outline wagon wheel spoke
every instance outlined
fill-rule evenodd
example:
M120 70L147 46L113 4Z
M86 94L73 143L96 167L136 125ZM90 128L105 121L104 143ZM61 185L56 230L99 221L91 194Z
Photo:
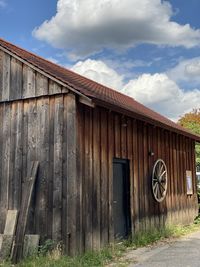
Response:
M157 196L159 200L161 196L161 194L160 185L159 187L158 185L158 193Z
M161 186L159 186L160 197L164 196L163 195L161 188Z
M161 165L159 169L159 176L160 178L164 165L163 164L159 164Z
M158 193L158 184L155 189L155 195L159 194Z
M153 168L152 179L152 187L153 195L156 201L160 202L163 201L166 195L167 189L167 170L166 165L163 160L160 159L156 161Z
M164 170L162 174L161 173L160 177L164 177L163 176L166 172L166 170Z
M163 193L165 191L165 187L161 184L163 183L160 183L160 188L164 189L163 190Z

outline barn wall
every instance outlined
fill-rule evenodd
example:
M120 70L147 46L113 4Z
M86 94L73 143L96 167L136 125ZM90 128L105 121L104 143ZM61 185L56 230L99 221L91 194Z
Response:
M197 213L197 203L195 175L194 142L188 138L162 129L137 120L132 119L102 108L97 107L93 109L79 104L77 113L78 115L78 143L77 147L78 163L78 176L80 187L80 215L81 227L80 229L82 238L81 242L81 246L86 249L97 248L113 240L114 236L112 210L112 188L113 184L112 167L113 158L130 159L131 204L132 232L148 229L157 226L163 226L168 223L188 223L192 222ZM169 186L166 199L160 204L155 201L151 192L151 175L153 164L158 158L162 158L166 163L168 171ZM194 194L188 197L186 193L186 170L192 170L193 174L193 186ZM148 151L153 151L155 156L149 156Z
M20 209L23 187L32 160L39 160L39 170L26 232L40 234L42 241L47 238L51 238L57 241L63 240L68 253L86 249L101 247L114 239L112 208L112 198L113 174L112 165L114 157L119 158L129 159L130 163L131 204L132 232L150 227L163 225L168 222L173 223L186 223L191 222L197 212L196 199L195 176L194 142L190 139L116 113L98 107L93 109L78 103L76 112L76 101L74 95L68 94L68 90L37 72L4 52L0 51L0 171L1 175L0 184L0 230L1 234L4 228L7 209ZM157 158L164 158L168 167L170 183L166 200L159 204L154 201L150 189L150 177L153 164ZM195 195L186 196L185 169L193 171L193 182ZM155 153L155 157L149 157L148 153L151 149Z
M65 87L61 86L55 82L36 71L20 61L6 53L0 50L0 101L9 101L22 99L26 99L40 96L51 95L65 93L68 91Z
M42 97L26 100L0 104L0 171L1 175L0 184L0 232L3 233L7 209L20 209L23 190L23 186L26 181L31 162L35 160L39 161L39 172L37 178L28 221L27 229L27 233L36 234L41 234L41 241L48 238L58 241L63 240L64 244L68 245L67 249L70 250L70 246L76 247L76 224L77 212L76 205L78 197L76 193L76 146L75 101L75 97L70 94ZM71 233L69 237L67 233ZM70 244L68 244L70 238Z

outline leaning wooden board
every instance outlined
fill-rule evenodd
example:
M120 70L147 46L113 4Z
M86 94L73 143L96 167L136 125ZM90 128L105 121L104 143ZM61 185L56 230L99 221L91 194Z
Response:
M30 174L29 173L28 178L24 185L24 189L22 197L21 209L20 210L18 222L16 230L16 235L15 240L13 245L13 249L11 259L12 259L12 263L16 263L22 258L23 254L23 245L26 227L29 209L32 195L35 182L39 165L39 161L35 161L31 163Z

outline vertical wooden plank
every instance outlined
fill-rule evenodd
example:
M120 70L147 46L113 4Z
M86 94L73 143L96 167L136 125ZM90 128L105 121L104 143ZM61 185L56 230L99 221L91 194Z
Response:
M35 95L37 96L48 95L48 78L41 74L37 72L36 73L36 86L35 90L36 88L35 92L36 90Z
M101 217L100 210L100 113L98 108L94 109L94 123L93 132L94 130L93 139L93 159L94 161L93 166L95 171L93 179L93 229L93 245L94 249L100 249L100 241L101 243L100 236L100 215Z
M37 158L36 154L37 142L37 129L39 129L35 126L38 125L37 116L37 108L36 99L32 99L25 102L24 115L24 130L23 135L24 153L23 158L24 158L23 162L24 174L24 178L23 183L26 182L28 173L31 167L32 161L35 161ZM27 222L27 233L31 233L36 230L35 229L34 210L35 212L35 202L34 198L32 198L30 206L28 219Z
M31 162L36 160L36 156L37 134L37 129L40 127L36 127L37 123L38 123L37 119L38 117L36 116L40 114L37 113L37 104L36 99L31 99L33 100L29 100L28 105L28 110L27 108L28 114L28 128L27 137L28 141L27 146L27 171L29 170L31 166Z
M159 129L157 127L153 126L152 134L153 139L153 143L152 146L153 144L154 160L153 165L155 164L156 160L160 158L159 149ZM154 199L153 203L154 207L154 227L159 227L159 222L160 224L159 218L159 214L160 210L159 209L159 205L157 201L153 198Z
M14 193L15 174L15 153L13 153L14 147L15 149L16 133L16 125L17 119L16 121L17 113L17 106L16 102L11 104L11 109L10 128L10 153L9 157L10 161L9 172L9 183L8 202L8 208L11 210L15 208L13 207L14 201L14 197L13 199Z
M121 119L120 122L121 138L120 142L121 144L121 157L124 159L128 158L127 157L127 141L126 137L127 138L126 134L127 128L127 120L125 116L123 116L119 119Z
M8 198L9 182L10 174L9 176L10 166L10 126L11 104L4 104L3 107L3 137L2 156L3 154L2 163L2 167L1 186L1 203L0 207L1 211L1 224L2 224L1 228L5 228L4 227L8 205Z
M2 151L2 153L0 153L0 173L1 177L0 182L0 212L2 212L2 208L1 208L3 204L2 201L2 188L4 184L3 173L2 168L3 170L3 160L4 156L3 151L4 140L3 129L3 120L4 106L2 103L0 106L0 137L0 151ZM3 233L4 227L4 219L5 221L3 214L0 217L0 232Z
M48 204L47 217L48 221L52 223L47 223L47 235L49 239L52 239L56 236L53 236L53 232L55 233L55 229L53 230L53 205L54 199L53 195L54 171L54 134L55 122L54 124L55 116L55 98L50 96L49 101L49 168L48 187L48 199L47 206ZM63 232L63 240L65 239L66 233ZM63 130L63 139L65 139L65 133ZM65 144L63 144L63 151L65 148ZM63 215L64 217L64 212L67 209L63 210ZM63 179L63 184L64 182L64 177ZM66 222L65 224L65 229L66 227Z
M107 194L108 186L108 175L107 171L108 157L107 151L108 143L107 119L107 115L105 111L102 108L101 113L101 245L104 246L108 241L108 192Z
M174 209L175 207L175 221L177 224L178 220L178 208L179 210L178 204L179 200L178 199L178 187L177 189L178 185L177 182L178 178L177 171L177 157L176 140L176 134L173 134L173 154L174 170L174 192L175 204Z
M35 88L36 90L35 81L35 71L28 66L24 64L23 67L23 85L22 98L27 98L36 96L35 95Z
M4 56L4 52L0 50L0 102L2 100L2 96L3 86L3 70Z
M162 128L158 128L158 150L159 158L160 158L165 161L163 150L163 142L162 138L163 130ZM159 204L159 221L160 227L161 227L165 226L163 225L164 217L164 204L165 200L164 200L160 203Z
M149 186L149 181L148 164L148 144L147 127L149 127L145 124L142 126L144 127L143 132L143 150L144 160L143 158L144 166L144 202L144 209L145 217L144 221L145 229L148 230L150 229L150 215L149 208L150 210L149 204L148 197L150 189L148 186Z
M169 174L170 182L171 198L170 196L171 202L171 210L170 208L171 214L171 224L173 224L174 220L174 182L173 165L173 145L172 134L173 133L169 132L169 163L170 169Z
M133 145L133 167L134 177L134 181L133 188L134 186L133 193L134 212L134 215L133 220L134 222L134 232L138 232L139 230L139 176L138 161L139 157L138 156L138 128L137 121L135 120L133 120L133 129L132 133Z
M164 132L165 136L165 152L164 152L166 156L165 158L166 162L168 177L167 193L166 197L167 213L167 220L166 222L169 226L171 223L171 179L170 162L170 154L169 149L170 145L169 136L169 132L167 131Z
M182 137L180 134L178 137L178 144L179 152L178 150L179 158L179 190L180 206L180 219L182 224L184 219L183 214L183 210L184 208L183 201L182 184L183 174L182 169L183 171L182 160Z
M23 104L20 100L18 103L17 101L16 126L16 139L14 152L15 158L15 171L14 178L15 176L14 185L14 193L13 198L14 200L13 207L17 209L19 208L21 202L22 182L22 161L23 141L22 136L23 116Z
M49 90L49 95L60 94L62 91L62 87L58 84L51 80L49 80L49 88L48 92Z
M40 164L37 183L36 199L35 210L35 219L36 233L41 236L41 241L42 243L47 235L47 224L49 223L47 220L47 211L48 203L47 199L48 195L48 188L49 166L49 97L44 97L37 100L37 145L36 156Z
M179 136L177 133L175 141L176 143L176 150L177 166L177 171L176 169L177 175L177 199L178 201L177 200L178 216L178 221L181 221L181 204L180 189L180 161L179 156L180 152L179 143Z
M114 134L115 146L115 156L116 158L120 158L121 156L121 144L120 139L121 141L121 137L120 132L121 134L120 127L120 123L119 116L120 115L116 114L114 116L114 127L115 131L114 129L115 136Z
M144 209L145 211L144 194L144 155L144 150L143 145L144 147L143 140L143 123L139 121L138 122L138 162L139 176L138 174L139 179L138 183L139 195L139 208L140 230L145 230L144 219L144 214L145 216Z
M131 233L134 234L134 168L133 153L134 155L133 148L133 137L132 139L133 132L133 128L132 121L129 117L127 120L127 145L126 143L127 149L127 157L129 160L130 181L130 204L131 222Z
M11 58L10 81L10 95L9 99L12 100L20 99L22 96L22 63L18 60L13 57Z
M92 126L91 113L91 109L86 107L85 110L85 130L84 134L85 142L85 187L86 193L85 191L85 195L86 215L85 213L86 218L85 231L86 231L85 240L85 244L86 250L91 250L92 248L92 214L91 203L92 201L91 196L92 186L91 165L91 160L92 154L91 156L91 151L92 131L91 133Z
M84 252L84 229L83 224L84 218L83 213L85 209L83 198L83 172L84 166L83 161L84 153L85 151L83 150L84 142L84 108L81 104L77 106L77 126L76 124L77 130L77 144L76 148L77 158L77 187L79 198L80 199L77 199L78 204L77 205L77 238L78 236L77 245L77 249L80 253ZM67 112L64 112L64 126L65 124L65 113ZM64 147L63 145L64 151L66 146L64 142ZM65 143L65 135L64 133L64 141ZM65 134L65 125L64 127L64 132ZM63 157L64 163L65 161ZM63 186L65 188L64 183ZM65 103L64 106L66 107ZM65 168L64 166L63 171ZM94 202L95 204L95 199Z
M112 112L109 112L108 115L108 186L109 204L109 219L108 223L109 229L109 242L113 242L114 240L114 231L113 212L113 167L114 149L114 137L113 139L114 133L114 117Z
M63 153L63 148L62 150L63 143L63 108L64 110L63 103L63 97L61 96L55 96L54 123L54 160L53 181L53 218L52 235L53 239L57 242L62 239L61 238L61 229L62 209L62 171Z
M162 157L165 163L166 163L167 169L168 171L168 163L167 156L166 145L168 145L167 142L168 140L166 134L166 132L163 128L161 131L161 137L162 153ZM168 210L168 196L166 193L166 196L162 203L163 205L162 210L163 220L162 225L163 223L163 227L165 227L167 222Z
M162 130L161 128L157 128L158 133L157 138L158 136L157 142L158 140L158 158L163 159L162 156L163 158L162 151ZM159 225L159 227L163 227L163 203L161 202L162 203L157 203L158 209Z
M22 122L23 118L22 107L22 103L20 102L13 102L11 106L11 122L10 120L11 126L11 132L10 147L11 145L10 154L10 158L9 177L10 175L9 182L9 209L19 209L19 207L21 199L21 183L22 161Z
M2 101L6 101L9 100L10 94L10 65L11 57L7 54L3 52L1 52L1 70L2 68L1 78L0 87L1 85L0 92L1 90L0 98Z
M77 238L76 232L77 214L77 184L76 161L76 103L75 96L72 94L68 94L67 96L66 94L67 102L67 134L68 138L67 145L67 152L66 150L67 156L67 197L68 195L67 202L67 225L68 241L67 239L68 246L68 250L71 255L76 254Z
M22 153L22 183L24 183L25 179L27 176L27 160L28 142L28 106L29 100L25 100L24 102L23 100L23 112L22 135L23 144Z
M89 139L89 177L88 175L89 183L89 193L88 191L89 201L91 203L93 203L93 177L95 172L93 166L93 141L92 143L93 137L93 112L92 108L90 108L89 113L89 133L88 131ZM91 232L91 248L93 248L93 223L92 225L93 219L93 209L90 209L89 214L89 228L90 228L89 232Z
M152 187L151 182L152 176L152 172L154 160L154 154L150 154L153 153L154 153L153 144L153 127L152 125L148 125L147 132L148 138L147 136L148 152L148 175L149 173L148 185L149 195L148 193L149 208L150 224L150 228L154 229L154 217L155 219L154 212L154 200L153 195L151 190Z

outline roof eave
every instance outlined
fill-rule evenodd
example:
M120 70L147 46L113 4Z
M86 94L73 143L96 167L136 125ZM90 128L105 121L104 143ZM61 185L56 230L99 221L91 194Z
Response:
M178 129L165 124L159 121L155 120L148 116L146 116L137 112L138 113L123 108L105 101L94 98L93 97L93 101L95 104L114 111L131 117L145 122L146 123L168 130L175 133L183 135L192 139L199 143L200 143L200 136L194 134L187 131Z

